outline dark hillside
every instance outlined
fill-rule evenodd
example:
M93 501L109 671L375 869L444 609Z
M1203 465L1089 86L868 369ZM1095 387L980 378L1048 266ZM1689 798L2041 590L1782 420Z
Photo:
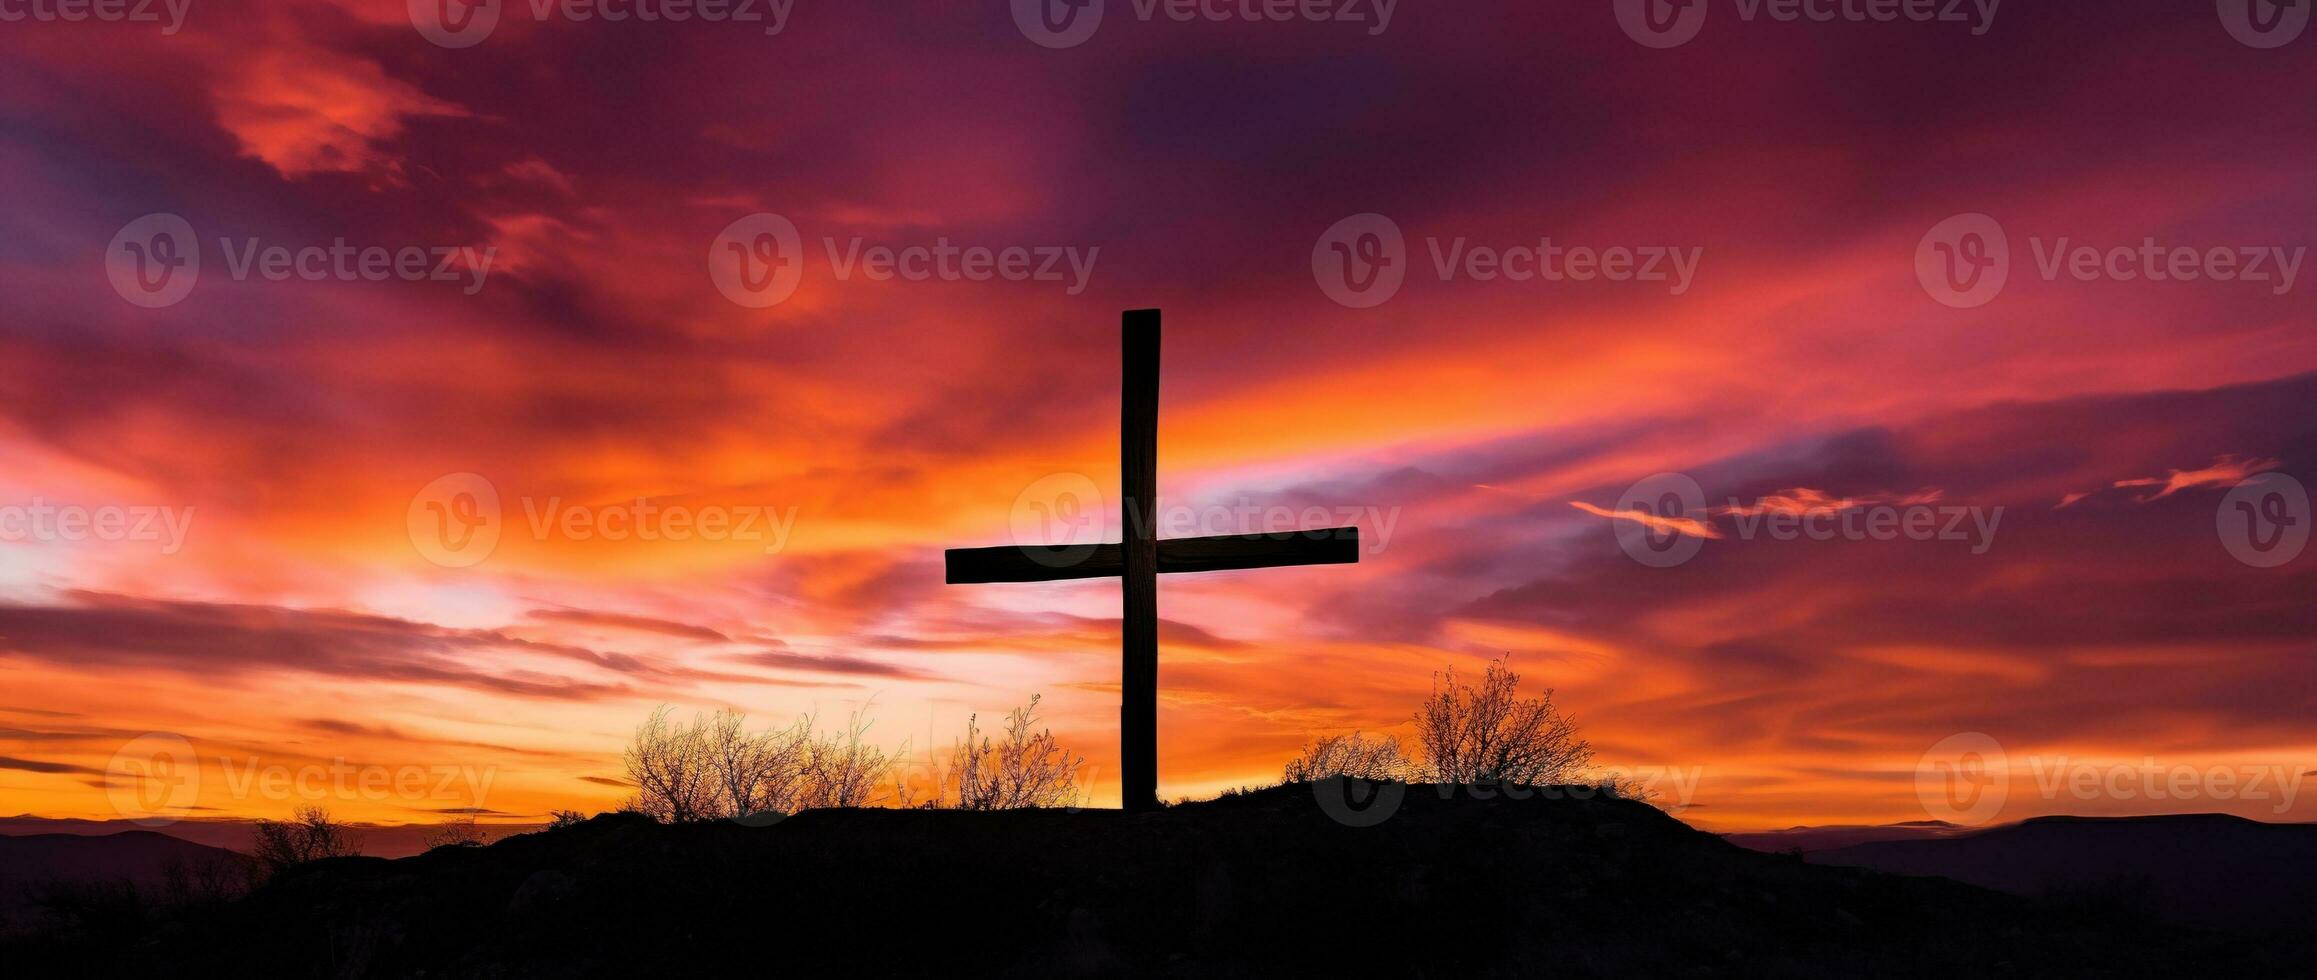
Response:
M663 975L718 966L797 975L1161 974L1190 976L1379 975L1924 976L2207 975L2257 969L2254 957L2283 954L2187 933L2134 929L2042 911L2027 901L1948 881L1895 877L1746 851L1637 803L1604 798L1450 799L1414 786L1394 817L1370 828L1345 827L1320 809L1312 787L1287 787L1154 813L817 811L764 828L721 823L668 827L627 815L408 860L338 859L292 871L215 916L104 948L33 948L39 966L305 976L480 976Z

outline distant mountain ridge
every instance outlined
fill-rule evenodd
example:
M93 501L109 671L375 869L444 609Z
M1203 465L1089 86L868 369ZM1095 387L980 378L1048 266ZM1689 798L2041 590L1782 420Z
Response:
M1770 853L1804 852L1810 853L1875 841L1928 839L1974 832L1979 829L1940 821L1911 821L1884 825L1846 825L1798 826L1780 830L1723 834L1723 838L1748 849Z
M150 899L163 896L175 877L178 884L196 881L234 881L246 888L250 858L233 851L206 846L145 829L100 835L48 834L0 837L0 929L26 922L45 891L53 886L129 886Z
M245 858L234 851L198 844L145 829L101 835L45 834L25 836L0 836L0 880L19 882L50 880L126 880L140 884L159 883L171 861L190 862Z
M149 832L224 850L247 851L253 842L256 820L241 818L199 817L185 819L152 828L125 820L94 820L78 818L52 818L21 814L0 817L0 837L20 837L53 834L100 837L130 832ZM439 830L431 824L385 825L359 823L348 825L362 840L364 854L397 859L425 852L427 840ZM542 824L485 824L482 829L491 838L538 829Z
M2270 824L2223 813L2116 817L2046 816L1977 831L1934 823L1865 827L1803 828L1768 833L1727 835L1734 844L1767 851L1801 850L1810 863L1870 869L1897 874L1944 877L2012 894L2136 905L2166 921L2209 928L2258 931L2317 927L2317 824Z

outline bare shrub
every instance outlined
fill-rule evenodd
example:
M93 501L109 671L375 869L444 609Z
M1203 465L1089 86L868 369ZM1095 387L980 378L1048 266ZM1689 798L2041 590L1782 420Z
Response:
M550 815L550 820L544 829L552 831L565 829L585 823L591 818L581 811L564 809L552 811Z
M486 836L472 815L438 824L424 839L424 845L429 850L448 847L480 847L487 843Z
M794 812L804 789L804 767L810 732L802 721L790 728L753 733L745 731L746 715L729 709L719 712L707 726L705 750L722 798L721 816L740 817L769 811Z
M360 854L361 840L347 826L335 820L326 809L318 806L305 806L297 809L291 820L282 821L260 820L256 826L253 854L270 873L313 861Z
M872 804L897 757L864 741L870 725L863 712L856 711L841 732L807 735L802 754L802 785L797 804L799 808L858 807ZM814 720L809 716L799 723L798 731L812 732Z
M1074 802L1078 795L1076 777L1085 760L1060 747L1050 730L1031 731L1034 714L1042 696L1033 696L1028 704L1011 712L1004 742L994 744L978 731L978 716L970 716L967 731L953 758L957 784L957 808L969 810L999 810L1062 806Z
M1329 736L1312 741L1304 749L1302 755L1288 763L1283 770L1283 781L1290 784L1307 783L1338 776L1380 781L1399 781L1408 779L1416 770L1399 739L1379 735L1373 738L1355 732L1348 735Z
M746 715L730 710L682 724L671 721L672 708L661 706L637 731L623 758L628 778L639 790L622 808L671 823L742 817L768 812L792 813L807 808L868 806L877 801L901 753L890 753L865 741L870 725L864 712L854 712L844 730L818 733L814 716L806 715L790 727L753 733L746 730Z
M712 764L707 726L697 717L689 726L670 723L671 707L661 706L638 728L623 758L627 777L639 789L629 808L669 824L712 819L719 816L721 791Z
M939 809L944 798L943 777L938 764L930 765L930 781L934 793L929 797L920 796L928 779L922 777L914 783L911 778L915 770L913 766L897 763L892 770L889 799L895 807L903 809Z
M1663 809L1658 793L1645 781L1632 776L1612 773L1601 776L1592 783L1606 797L1643 803Z
M1497 782L1530 785L1544 785L1571 782L1593 759L1589 742L1578 737L1576 725L1554 707L1550 688L1540 698L1522 699L1517 691L1520 679L1501 659L1489 665L1479 688L1458 682L1452 668L1435 675L1434 691L1414 716L1425 757L1424 777L1442 783Z

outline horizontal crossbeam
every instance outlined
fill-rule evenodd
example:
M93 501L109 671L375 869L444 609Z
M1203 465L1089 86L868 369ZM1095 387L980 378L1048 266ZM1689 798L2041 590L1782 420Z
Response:
M1359 531L1355 526L1295 532L1159 540L1156 569L1162 574L1211 572L1255 568L1358 563L1359 557ZM1120 576L1124 564L1121 544L1110 543L1069 546L1006 546L945 551L948 584L976 584L1057 581Z

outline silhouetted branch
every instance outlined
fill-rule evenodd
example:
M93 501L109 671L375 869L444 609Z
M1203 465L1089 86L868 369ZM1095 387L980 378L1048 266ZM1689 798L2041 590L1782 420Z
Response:
M1010 713L1005 742L994 745L978 731L978 716L970 716L965 738L956 751L957 808L970 810L996 810L1064 806L1077 799L1076 775L1086 760L1061 748L1050 730L1030 731L1034 713L1043 695L1034 695L1028 704Z
M1523 699L1518 696L1519 677L1501 659L1490 664L1479 688L1457 682L1452 668L1436 675L1433 693L1415 715L1419 739L1426 753L1426 778L1443 783L1500 782L1537 785L1570 782L1592 762L1591 744L1577 736L1577 727L1554 707L1550 688L1539 698Z

